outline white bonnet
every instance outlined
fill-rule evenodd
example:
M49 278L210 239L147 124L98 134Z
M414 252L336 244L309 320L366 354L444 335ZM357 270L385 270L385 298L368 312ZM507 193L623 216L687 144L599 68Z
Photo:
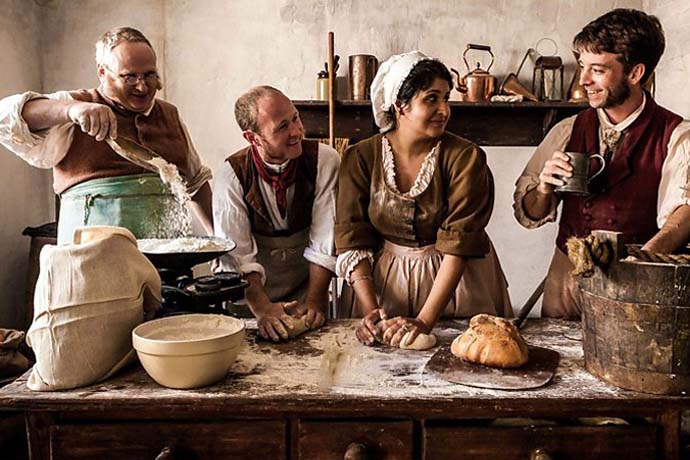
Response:
M370 89L374 119L381 132L386 132L392 129L395 125L395 120L390 116L389 109L396 102L399 91L403 83L415 65L422 60L428 60L432 59L419 51L412 51L405 53L392 56L381 64L373 81Z

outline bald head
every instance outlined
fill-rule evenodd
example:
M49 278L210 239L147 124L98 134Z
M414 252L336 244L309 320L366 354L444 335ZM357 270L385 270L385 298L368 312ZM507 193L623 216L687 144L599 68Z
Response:
M113 51L117 46L124 42L133 43L145 43L151 50L155 60L155 52L149 40L145 37L143 33L136 29L129 27L119 27L107 31L102 35L96 43L96 62L98 66L106 65L112 65L111 58Z
M260 132L260 127L258 124L259 101L265 98L287 98L282 92L275 88L267 85L263 85L254 87L239 97L236 102L234 108L235 117L238 124L242 131L247 131Z

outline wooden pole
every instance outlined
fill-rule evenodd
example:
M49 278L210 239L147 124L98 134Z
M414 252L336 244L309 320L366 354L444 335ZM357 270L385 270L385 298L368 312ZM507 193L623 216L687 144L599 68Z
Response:
M329 84L328 99L329 135L329 145L333 148L335 148L335 140L334 117L335 90L334 47L334 33L329 31L328 36L328 80Z
M334 50L334 33L329 31L328 36L328 107L329 147L335 148L334 108L335 100L335 73ZM338 278L334 277L331 282L331 293L330 318L337 318Z

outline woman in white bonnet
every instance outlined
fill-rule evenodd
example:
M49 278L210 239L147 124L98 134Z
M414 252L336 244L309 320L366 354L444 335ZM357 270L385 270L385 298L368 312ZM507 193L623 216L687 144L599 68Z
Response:
M416 51L392 57L382 64L371 87L374 116L381 133L350 147L344 155L340 170L335 233L338 256L336 270L351 286L355 294L351 301L351 316L364 318L356 333L359 341L370 346L382 338L397 347L407 331L412 331L406 342L411 344L419 333L430 333L440 317L468 317L481 312L510 317L512 312L505 279L492 244L485 230L493 208L494 196L493 178L486 162L486 155L476 144L445 131L450 114L448 101L452 85L451 75L443 64Z

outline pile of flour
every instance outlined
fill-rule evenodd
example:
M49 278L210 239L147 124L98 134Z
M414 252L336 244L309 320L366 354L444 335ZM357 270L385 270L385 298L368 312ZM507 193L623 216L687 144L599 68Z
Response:
M227 241L217 238L185 237L180 238L162 239L141 239L137 240L138 246L141 252L153 254L182 253L227 251L231 249Z

